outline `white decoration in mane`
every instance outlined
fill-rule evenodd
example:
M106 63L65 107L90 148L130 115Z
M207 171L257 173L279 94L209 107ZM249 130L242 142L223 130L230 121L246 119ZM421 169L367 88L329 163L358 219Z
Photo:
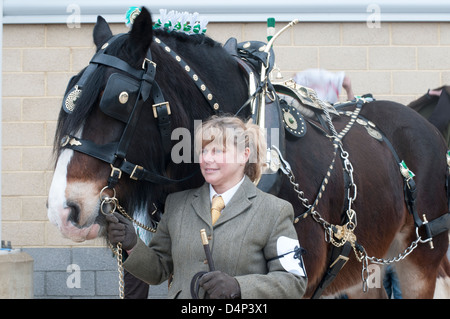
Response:
M160 18L153 24L153 29L163 29L169 32L175 31L179 32L183 32L188 35L199 34L204 34L207 29L208 20L204 18L200 17L198 12L191 13L187 12L180 12L172 10L167 12L167 9L160 9ZM130 7L126 14L125 22L128 27L131 27L134 21L141 11L139 7Z

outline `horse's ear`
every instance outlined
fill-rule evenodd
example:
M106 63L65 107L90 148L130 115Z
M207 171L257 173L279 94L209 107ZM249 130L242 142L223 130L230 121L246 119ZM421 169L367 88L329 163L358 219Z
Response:
M104 18L100 16L97 17L97 22L94 28L93 33L94 42L98 51L102 46L102 45L108 41L112 36L112 33L110 28L108 24Z
M134 59L139 60L143 59L146 55L152 41L153 36L152 27L153 25L150 12L144 7L142 7L141 12L136 18L132 26L130 33L130 52L133 56Z

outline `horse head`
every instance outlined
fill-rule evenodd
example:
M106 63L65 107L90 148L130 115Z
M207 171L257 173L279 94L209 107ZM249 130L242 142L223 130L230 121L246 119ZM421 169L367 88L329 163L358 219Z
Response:
M48 216L50 221L56 225L64 236L78 242L95 238L104 235L105 220L102 211L102 198L115 196L128 213L143 224L151 224L152 212L161 211L168 193L199 185L202 181L201 174L195 174L197 165L194 160L173 160L172 147L177 141L171 139L171 133L177 128L184 128L188 133L193 131L195 119L204 119L219 111L234 112L247 98L246 84L235 61L219 44L203 35L190 36L175 32L169 33L163 30L153 30L151 14L143 7L141 14L137 17L128 33L113 35L105 20L99 16L93 32L93 36L97 51L86 68L69 81L58 120L54 149L57 160L48 199ZM191 153L186 148L181 151Z

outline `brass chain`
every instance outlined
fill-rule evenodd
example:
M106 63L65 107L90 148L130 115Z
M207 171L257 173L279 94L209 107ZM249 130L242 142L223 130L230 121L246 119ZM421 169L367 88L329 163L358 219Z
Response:
M103 196L103 194L108 187L104 187L100 193L101 204L100 207L100 211L105 215L111 214L118 210L120 214L121 214L139 227L150 232L154 233L156 232L157 224L155 224L150 227L143 224L139 222L130 216L126 211L119 203L116 197L116 193L113 188L113 197ZM122 243L118 242L115 247L109 242L109 246L112 251L116 257L117 261L119 276L119 298L124 300L124 277L123 258L123 254ZM106 207L108 208L108 211L105 211Z
M115 248L110 242L109 246L113 253L116 257L118 267L119 277L119 297L120 299L124 299L124 279L123 262L122 257L123 259L122 248L122 243L121 242L117 243Z
M130 216L125 210L118 202L117 198L115 198L116 203L118 211L125 217L131 221L136 225L150 232L155 233L157 229L156 225L151 227L145 225L139 222Z

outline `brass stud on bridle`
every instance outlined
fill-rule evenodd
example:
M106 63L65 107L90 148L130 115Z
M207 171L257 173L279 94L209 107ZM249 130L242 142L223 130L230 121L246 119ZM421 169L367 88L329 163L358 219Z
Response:
M128 100L129 96L129 94L125 91L124 91L120 93L119 98L119 102L122 104L126 104Z

